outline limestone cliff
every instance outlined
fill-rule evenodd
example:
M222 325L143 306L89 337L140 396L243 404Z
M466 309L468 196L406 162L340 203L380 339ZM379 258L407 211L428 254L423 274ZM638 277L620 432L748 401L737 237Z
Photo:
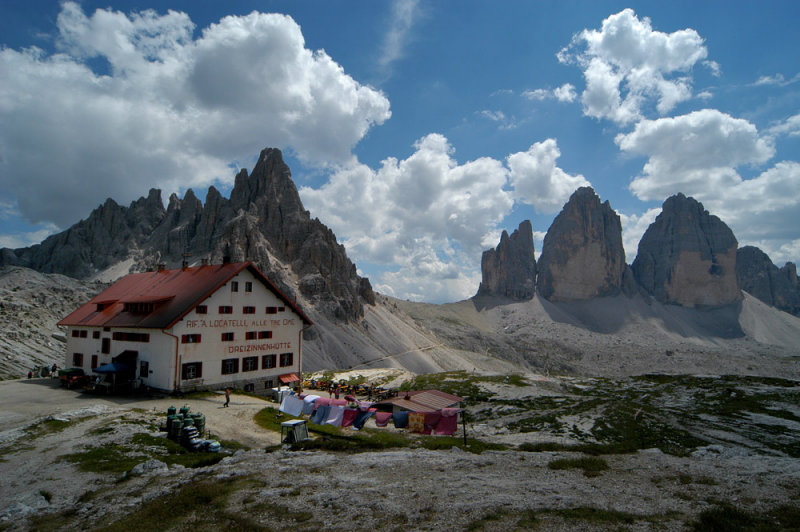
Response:
M621 293L630 276L625 275L626 267L619 216L611 208L608 202L602 203L591 187L581 187L573 193L568 202L554 220L545 237L538 265L537 292L550 301L581 300L604 296L612 296Z
M690 307L727 305L739 301L741 297L736 272L737 240L726 224L706 211L701 203L692 198L677 194L664 201L662 211L644 234L639 244L637 256L632 266L635 277L645 290L662 303L672 303Z
M800 314L800 293L798 287L795 264L789 262L780 270L761 249L751 246L745 246L738 249L736 268L738 282L741 288L762 301L777 308L796 315Z
M481 263L482 281L478 290L478 295L498 295L517 300L531 299L535 291L535 283L537 271L534 250L532 226L529 220L521 222L518 229L513 232L511 236L504 230L501 236L500 242L497 247L483 252Z

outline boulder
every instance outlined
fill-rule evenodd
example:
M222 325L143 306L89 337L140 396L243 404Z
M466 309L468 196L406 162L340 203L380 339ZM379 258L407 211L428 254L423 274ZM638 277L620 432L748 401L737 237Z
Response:
M546 299L553 301L583 300L597 297L618 295L623 292L623 286L631 287L630 276L625 277L626 266L620 219L607 201L602 203L591 187L581 187L574 192L562 210L555 218L545 237L538 265L537 292Z
M632 267L635 278L645 291L663 303L671 303L689 307L704 306L721 306L737 302L742 298L737 279L736 267L738 242L730 228L717 217L708 213L700 202L680 193L665 200L661 212L642 237Z
M534 296L537 270L534 249L531 221L524 220L510 237L504 229L498 247L483 252L481 263L482 281L478 290L478 295L498 295L517 300L528 300Z

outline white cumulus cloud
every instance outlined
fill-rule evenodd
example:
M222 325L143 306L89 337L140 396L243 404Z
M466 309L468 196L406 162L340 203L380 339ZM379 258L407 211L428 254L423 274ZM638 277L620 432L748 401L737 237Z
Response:
M170 191L232 180L231 163L249 160L267 145L289 149L306 162L318 165L340 164L352 158L351 150L373 126L390 118L389 101L381 92L357 82L323 51L308 50L298 24L288 16L254 12L246 16L228 16L202 30L198 38L193 37L194 25L186 14L170 11L162 16L152 11L130 14L100 9L88 17L77 3L65 2L57 21L59 53L48 54L39 49L0 49L0 145L0 187L4 201L16 201L23 216L34 222L48 221L64 227L76 221L109 196L126 203L154 185ZM105 61L108 69L96 68Z
M741 245L750 244L758 245L771 256L779 251L786 242L796 239L796 222L800 217L800 162L782 161L750 178L743 178L739 168L755 168L769 161L776 154L770 135L761 135L752 123L712 109L706 109L681 116L639 122L631 133L618 135L615 140L623 151L648 157L642 173L631 181L630 189L639 198L645 200L661 200L678 192L695 197L712 213L718 216L731 227Z
M615 141L622 150L632 154L648 156L642 175L636 177L630 184L631 191L642 200L658 200L678 192L693 195L702 201L741 181L736 166L764 163L774 155L775 151L771 143L759 135L755 126L746 120L737 118L713 109L705 109L680 116L639 122L631 133L617 135Z
M514 153L507 157L507 163L510 170L510 182L514 189L514 195L518 201L532 205L541 213L551 213L558 212L569 197L578 187L591 185L582 175L570 175L555 164L561 154L555 139L547 139L542 142L534 143L527 151Z
M454 150L446 138L439 134L429 134L414 144L415 152L406 159L387 158L376 171L359 162L344 166L332 174L328 182L319 188L301 187L300 193L305 206L326 222L343 240L349 255L357 262L362 261L396 268L380 279L375 279L376 286L394 286L394 294L415 298L423 284L428 286L427 294L419 297L430 301L434 292L440 294L440 300L464 298L477 288L474 277L487 232L491 231L511 209L513 202L512 193L505 189L508 171L499 160L483 158L461 164L454 159Z
M707 57L707 50L700 35L693 28L667 33L654 30L648 17L640 18L629 8L605 19L600 30L586 29L574 36L570 45L556 54L561 63L575 63L583 70L586 86L581 97L585 114L592 117L610 119L622 125L641 119L644 105L654 103L658 112L663 115L673 109L676 104L690 98L692 94L690 72L692 67ZM717 63L707 63L712 72L718 71Z

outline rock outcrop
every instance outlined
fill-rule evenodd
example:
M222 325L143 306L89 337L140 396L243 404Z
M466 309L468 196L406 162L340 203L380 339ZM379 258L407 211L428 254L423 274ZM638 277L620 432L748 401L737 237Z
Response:
M483 252L481 263L482 281L479 287L477 295L498 295L517 300L525 300L530 299L534 296L537 270L535 259L532 226L530 221L524 220L510 237L504 229L498 247Z
M761 249L753 246L745 246L737 250L736 271L739 285L741 289L746 291L763 302L792 314L800 315L800 290L799 292L795 265L789 262L780 270Z
M299 291L305 299L326 315L343 320L354 320L363 316L363 304L374 304L374 295L369 281L358 276L355 267L333 233L317 219L312 219L303 206L290 172L278 149L263 149L251 175L244 169L237 175L230 199L226 199L213 187L209 188L204 206L190 188L181 199L173 193L164 209L159 190L151 190L146 198L139 199L126 208L110 199L93 211L88 218L32 247L0 250L0 266L17 265L48 273L59 273L81 279L89 278L98 272L127 260L132 263L131 272L152 269L159 263L178 268L185 259L194 264L206 259L212 262L251 260L291 297Z
M637 256L632 267L636 279L643 288L660 302L677 304L689 307L700 306L718 306L732 304L741 299L736 270L737 240L726 224L706 211L701 203L692 198L677 194L664 201L662 211L644 234L639 244Z
M581 187L573 193L568 202L554 220L545 237L538 265L537 292L548 300L557 301L580 300L619 294L630 280L630 275L625 275L626 267L619 216L611 208L608 202L602 203L591 187Z

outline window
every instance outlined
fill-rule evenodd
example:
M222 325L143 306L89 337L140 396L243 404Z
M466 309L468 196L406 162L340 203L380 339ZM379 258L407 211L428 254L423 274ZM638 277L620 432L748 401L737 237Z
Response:
M232 332L221 333L221 341L225 342L226 341L234 341L234 333Z
M149 314L153 312L154 308L154 302L129 302L124 304L123 311L135 314Z
M293 353L282 353L280 356L280 365L281 367L290 366L293 364Z
M187 335L182 335L181 339L181 343L185 344L188 343L200 343L201 341L201 334L185 334Z
M243 313L246 314L254 314L255 312L255 307L253 306L244 306L243 309Z
M271 306L267 307L266 308L266 313L269 314L276 314L277 312L277 307Z
M196 313L199 314L207 314L207 305L198 305L196 308Z
M101 347L101 353L106 354L110 354L110 338L104 337L106 338L102 338Z
M257 338L257 334L256 331L247 331L246 334L246 340L253 340Z
M182 380L195 379L202 378L202 362L195 362L191 363L184 363L182 366Z
M73 366L78 367L82 367L83 365L83 354L81 353L73 353L72 362L73 362Z
M91 369L94 369L98 367L98 355L92 355L91 362Z
M139 377L142 378L148 378L149 376L149 362L147 361L140 361L140 368Z
M233 359L228 359L222 360L221 373L224 375L238 373L239 369L239 361L238 357Z
M248 281L246 282L245 283L245 292L252 292L252 282Z
M97 331L93 331L93 335L92 333L93 339L99 339L100 337L100 332L99 330Z
M111 335L115 341L143 342L149 342L149 333L121 332L115 332Z
M219 313L222 314L232 314L232 306L219 306Z
M84 330L73 330L72 333L72 337L79 338L87 338L88 336L88 331Z
M258 336L259 339L271 339L272 337L272 331L259 331Z
M255 387L253 383L249 383L244 386L244 391L247 392L254 392Z
M246 357L242 359L242 371L245 372L250 371L254 371L258 369L258 359L257 355L252 357Z
M264 385L265 383L265 389L269 389L273 388L274 384L272 379L266 379Z
M236 281L232 281L231 284L231 292L238 292L238 287L239 289L238 282Z
M276 355L272 354L273 355L262 355L262 369L270 369L276 367Z

